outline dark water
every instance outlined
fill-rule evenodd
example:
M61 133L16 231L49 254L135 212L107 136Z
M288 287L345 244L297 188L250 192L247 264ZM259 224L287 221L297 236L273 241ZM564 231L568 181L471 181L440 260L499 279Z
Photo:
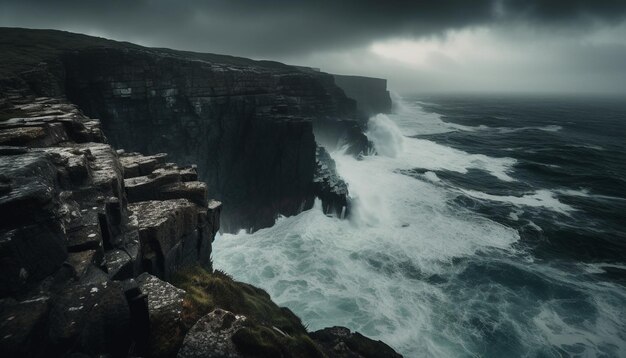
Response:
M340 324L386 342L408 357L626 357L626 102L610 99L452 96L397 99L395 114L371 118L368 133L379 155L359 159L333 152L339 174L347 181L352 199L352 214L349 220L325 217L317 207L290 218L281 218L273 227L250 234L224 235L215 241L214 264L240 279L265 288L277 302L294 310L312 330Z
M438 173L439 177L457 186L498 196L510 195L519 197L539 191L549 191L554 198L573 209L565 213L552 211L543 207L522 209L516 221L510 218L510 205L464 196L457 197L457 202L520 231L523 245L529 246L536 257L548 259L568 259L587 262L626 264L626 100L593 98L542 98L506 97L496 98L474 97L431 97L423 99L428 103L421 103L424 110L440 114L443 121L463 125L475 130L451 132L422 136L436 142L472 153L480 153L495 157L509 157L517 159L512 176L518 181L511 183L502 183L477 170L461 176L451 172ZM626 280L626 272L609 266L604 269L606 274L618 280Z

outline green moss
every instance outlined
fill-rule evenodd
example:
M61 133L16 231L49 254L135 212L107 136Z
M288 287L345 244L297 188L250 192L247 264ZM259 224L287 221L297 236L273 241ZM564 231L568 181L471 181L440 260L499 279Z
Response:
M185 301L186 316L190 322L194 322L201 317L217 308L227 310L237 314L245 315L251 321L257 324L276 327L289 335L306 334L306 330L297 316L288 309L277 306L271 299L269 295L263 290L247 284L235 281L225 273L218 271L211 273L200 267L196 267L179 272L173 279L173 284L187 291L187 296Z
M320 357L324 356L308 335L299 318L287 308L277 306L265 291L250 285L236 281L222 271L209 272L199 266L179 272L173 279L173 284L186 291L184 317L189 327L203 316L218 308L230 311L236 314L241 314L247 317L246 327L239 330L233 337L233 342L242 353L262 357Z
M234 334L232 338L233 342L239 351L247 355L258 357L323 357L324 355L307 335L303 334L292 336L285 336L274 330L264 326L252 326L241 329Z

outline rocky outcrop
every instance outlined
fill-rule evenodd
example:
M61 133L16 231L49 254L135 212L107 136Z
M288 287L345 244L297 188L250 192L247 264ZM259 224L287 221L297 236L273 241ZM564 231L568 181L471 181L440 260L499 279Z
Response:
M387 81L386 79L357 76L338 75L334 75L335 82L346 94L349 97L356 100L358 110L364 115L368 117L380 113L390 113L392 104L391 98L387 86Z
M21 117L12 117L0 122L0 214L3 218L0 225L0 350L11 356L59 356L74 352L91 356L104 354L120 356L149 353L154 341L163 342L156 334L163 331L155 321L173 323L171 317L163 318L165 291L156 288L168 285L162 281L184 267L201 265L210 269L211 242L219 228L220 203L207 198L206 184L197 181L196 169L165 162L165 155L149 156L119 152L107 144L97 121L84 116L75 106L58 99L15 96L5 97L3 113L19 113Z
M246 316L236 315L231 312L217 309L198 320L185 337L184 342L176 357L181 358L240 358L245 357L237 349L232 339L238 331L245 327Z
M402 356L396 352L391 347L380 341L374 341L364 336L357 332L351 332L348 328L335 326L327 328L311 333L311 337L317 341L329 357L346 358L401 358Z
M334 161L328 152L322 147L318 146L316 152L316 174L314 180L314 184L316 196L321 199L324 213L329 214L334 214L343 219L348 213L348 186L339 176L336 171L336 166Z

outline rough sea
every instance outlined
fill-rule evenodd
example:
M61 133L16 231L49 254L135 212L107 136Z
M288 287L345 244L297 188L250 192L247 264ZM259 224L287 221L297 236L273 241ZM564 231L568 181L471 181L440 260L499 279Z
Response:
M361 160L338 152L332 153L339 173L348 183L353 207L348 221L324 215L319 205L294 217L280 218L274 226L257 232L219 235L214 244L214 266L268 291L276 302L292 309L312 331L332 325L346 326L387 343L407 357L626 357L626 99L567 97L477 96L429 96L394 98L394 114L371 117L367 134L378 152Z

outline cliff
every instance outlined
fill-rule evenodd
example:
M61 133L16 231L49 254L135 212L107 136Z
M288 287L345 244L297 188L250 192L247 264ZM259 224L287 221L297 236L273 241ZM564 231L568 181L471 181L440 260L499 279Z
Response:
M334 84L334 77L328 74L268 61L258 61L228 56L149 48L66 32L17 29L1 29L0 50L6 55L0 67L0 88L9 89L28 95L65 98L76 105L87 115L101 120L102 129L114 146L149 154L166 151L172 160L185 165L196 163L199 179L207 184L208 195L225 203L222 215L222 230L255 229L272 225L277 215L292 215L311 207L315 196L316 140L328 147L348 144L354 154L367 150L368 143L358 122L355 102Z
M334 75L336 85L342 89L348 97L356 100L358 110L367 117L380 113L390 113L392 104L391 98L387 86L387 80L385 79L356 76L338 75Z
M348 188L335 172L333 160L315 141L323 141L330 146L348 143L355 154L368 147L356 121L344 117L354 114L354 102L333 84L332 77L272 62L154 49L62 32L15 29L0 29L0 192L0 352L11 357L101 356L192 357L399 357L389 346L338 326L311 333L290 310L276 305L265 291L235 280L211 267L211 245L226 212L232 229L240 222L255 227L271 224L276 213L291 214L311 204L313 196L321 197L327 211L346 212ZM217 200L210 197L229 200L230 210Z
M355 357L398 356L389 346L338 327L310 333L290 310L277 306L263 290L233 280L225 274L211 269L211 244L220 225L221 203L207 197L207 184L199 181L195 166L181 166L168 162L167 154L147 155L115 149L108 144L98 121L90 118L64 99L6 94L0 100L0 246L0 352L11 357L111 356L182 357Z

